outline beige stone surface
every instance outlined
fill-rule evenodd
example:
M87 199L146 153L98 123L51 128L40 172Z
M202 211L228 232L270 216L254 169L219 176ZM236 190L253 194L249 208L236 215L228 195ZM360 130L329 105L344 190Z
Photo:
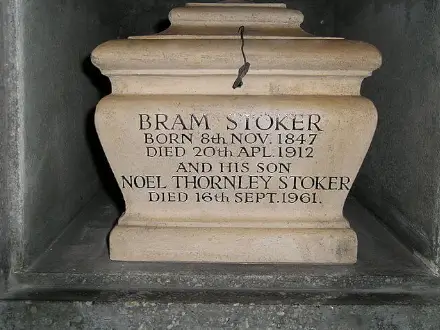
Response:
M356 261L356 246L357 242L355 233L349 229L314 229L304 230L282 229L220 228L199 228L195 229L182 227L164 228L125 226L117 226L112 233L111 255L112 259L117 260L137 261L141 260L150 261L158 261L169 260L176 261L256 263L282 263L296 261L312 263L352 263Z
M302 14L278 5L192 4L186 7L174 9L170 12L171 28L158 35L106 42L93 52L92 60L112 81L112 93L98 104L95 118L96 128L105 152L125 199L127 209L110 235L110 255L113 260L158 261L352 263L356 261L357 244L356 235L342 215L343 205L372 139L377 120L376 109L372 103L359 95L361 81L380 65L380 54L372 45L339 39L311 37L301 30ZM231 88L243 60L238 27L244 26L244 50L250 69L241 88Z

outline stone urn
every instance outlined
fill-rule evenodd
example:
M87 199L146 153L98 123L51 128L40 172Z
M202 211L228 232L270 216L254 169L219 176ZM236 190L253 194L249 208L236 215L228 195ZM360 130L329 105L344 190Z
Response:
M361 81L381 64L381 55L375 47L362 42L312 36L301 30L302 14L281 4L208 4L193 3L170 11L171 26L162 33L106 42L93 50L92 61L111 80L112 93L99 102L95 116L96 128L104 150L124 198L126 209L109 236L111 260L261 263L354 263L357 257L357 237L342 213L344 203L369 146L376 127L377 113L373 103L360 95Z

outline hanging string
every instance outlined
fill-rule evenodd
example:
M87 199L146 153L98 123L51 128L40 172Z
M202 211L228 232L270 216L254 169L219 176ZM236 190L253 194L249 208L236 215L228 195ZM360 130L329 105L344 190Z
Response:
M243 79L249 70L250 66L250 65L249 61L248 63L246 57L244 50L244 26L240 26L239 30L238 31L240 35L241 41L241 50L243 58L244 64L239 68L237 77L233 84L232 88L234 89L239 88L243 85Z

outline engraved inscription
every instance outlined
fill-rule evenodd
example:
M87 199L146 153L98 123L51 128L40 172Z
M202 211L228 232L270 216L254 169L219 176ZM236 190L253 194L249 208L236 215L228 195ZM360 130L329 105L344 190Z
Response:
M197 203L227 203L246 204L253 203L282 204L322 204L321 194L325 192L349 190L352 182L349 176L327 176L323 173L305 175L298 167L305 168L304 164L314 161L317 155L317 147L325 131L325 123L320 113L298 113L287 115L260 114L255 116L225 115L221 118L204 113L181 115L171 115L163 113L140 113L133 120L134 129L139 130L139 141L144 149L145 161L155 159L168 165L167 171L151 167L151 173L126 173L119 178L122 189L144 190L146 202Z

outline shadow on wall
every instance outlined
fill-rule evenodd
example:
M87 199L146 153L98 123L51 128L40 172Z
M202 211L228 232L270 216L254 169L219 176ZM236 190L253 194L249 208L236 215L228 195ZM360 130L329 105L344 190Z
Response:
M94 107L88 111L86 122L86 136L97 171L98 175L103 187L107 193L115 203L121 212L124 210L124 204L123 197L103 150L95 127L94 116L96 107ZM111 85L109 80L106 76L102 75L99 69L92 64L90 56L83 61L83 71L97 90L100 99L111 93Z
M167 19L163 19L158 22L158 23L153 26L153 33L158 33L164 31L169 28L171 24L169 20Z

